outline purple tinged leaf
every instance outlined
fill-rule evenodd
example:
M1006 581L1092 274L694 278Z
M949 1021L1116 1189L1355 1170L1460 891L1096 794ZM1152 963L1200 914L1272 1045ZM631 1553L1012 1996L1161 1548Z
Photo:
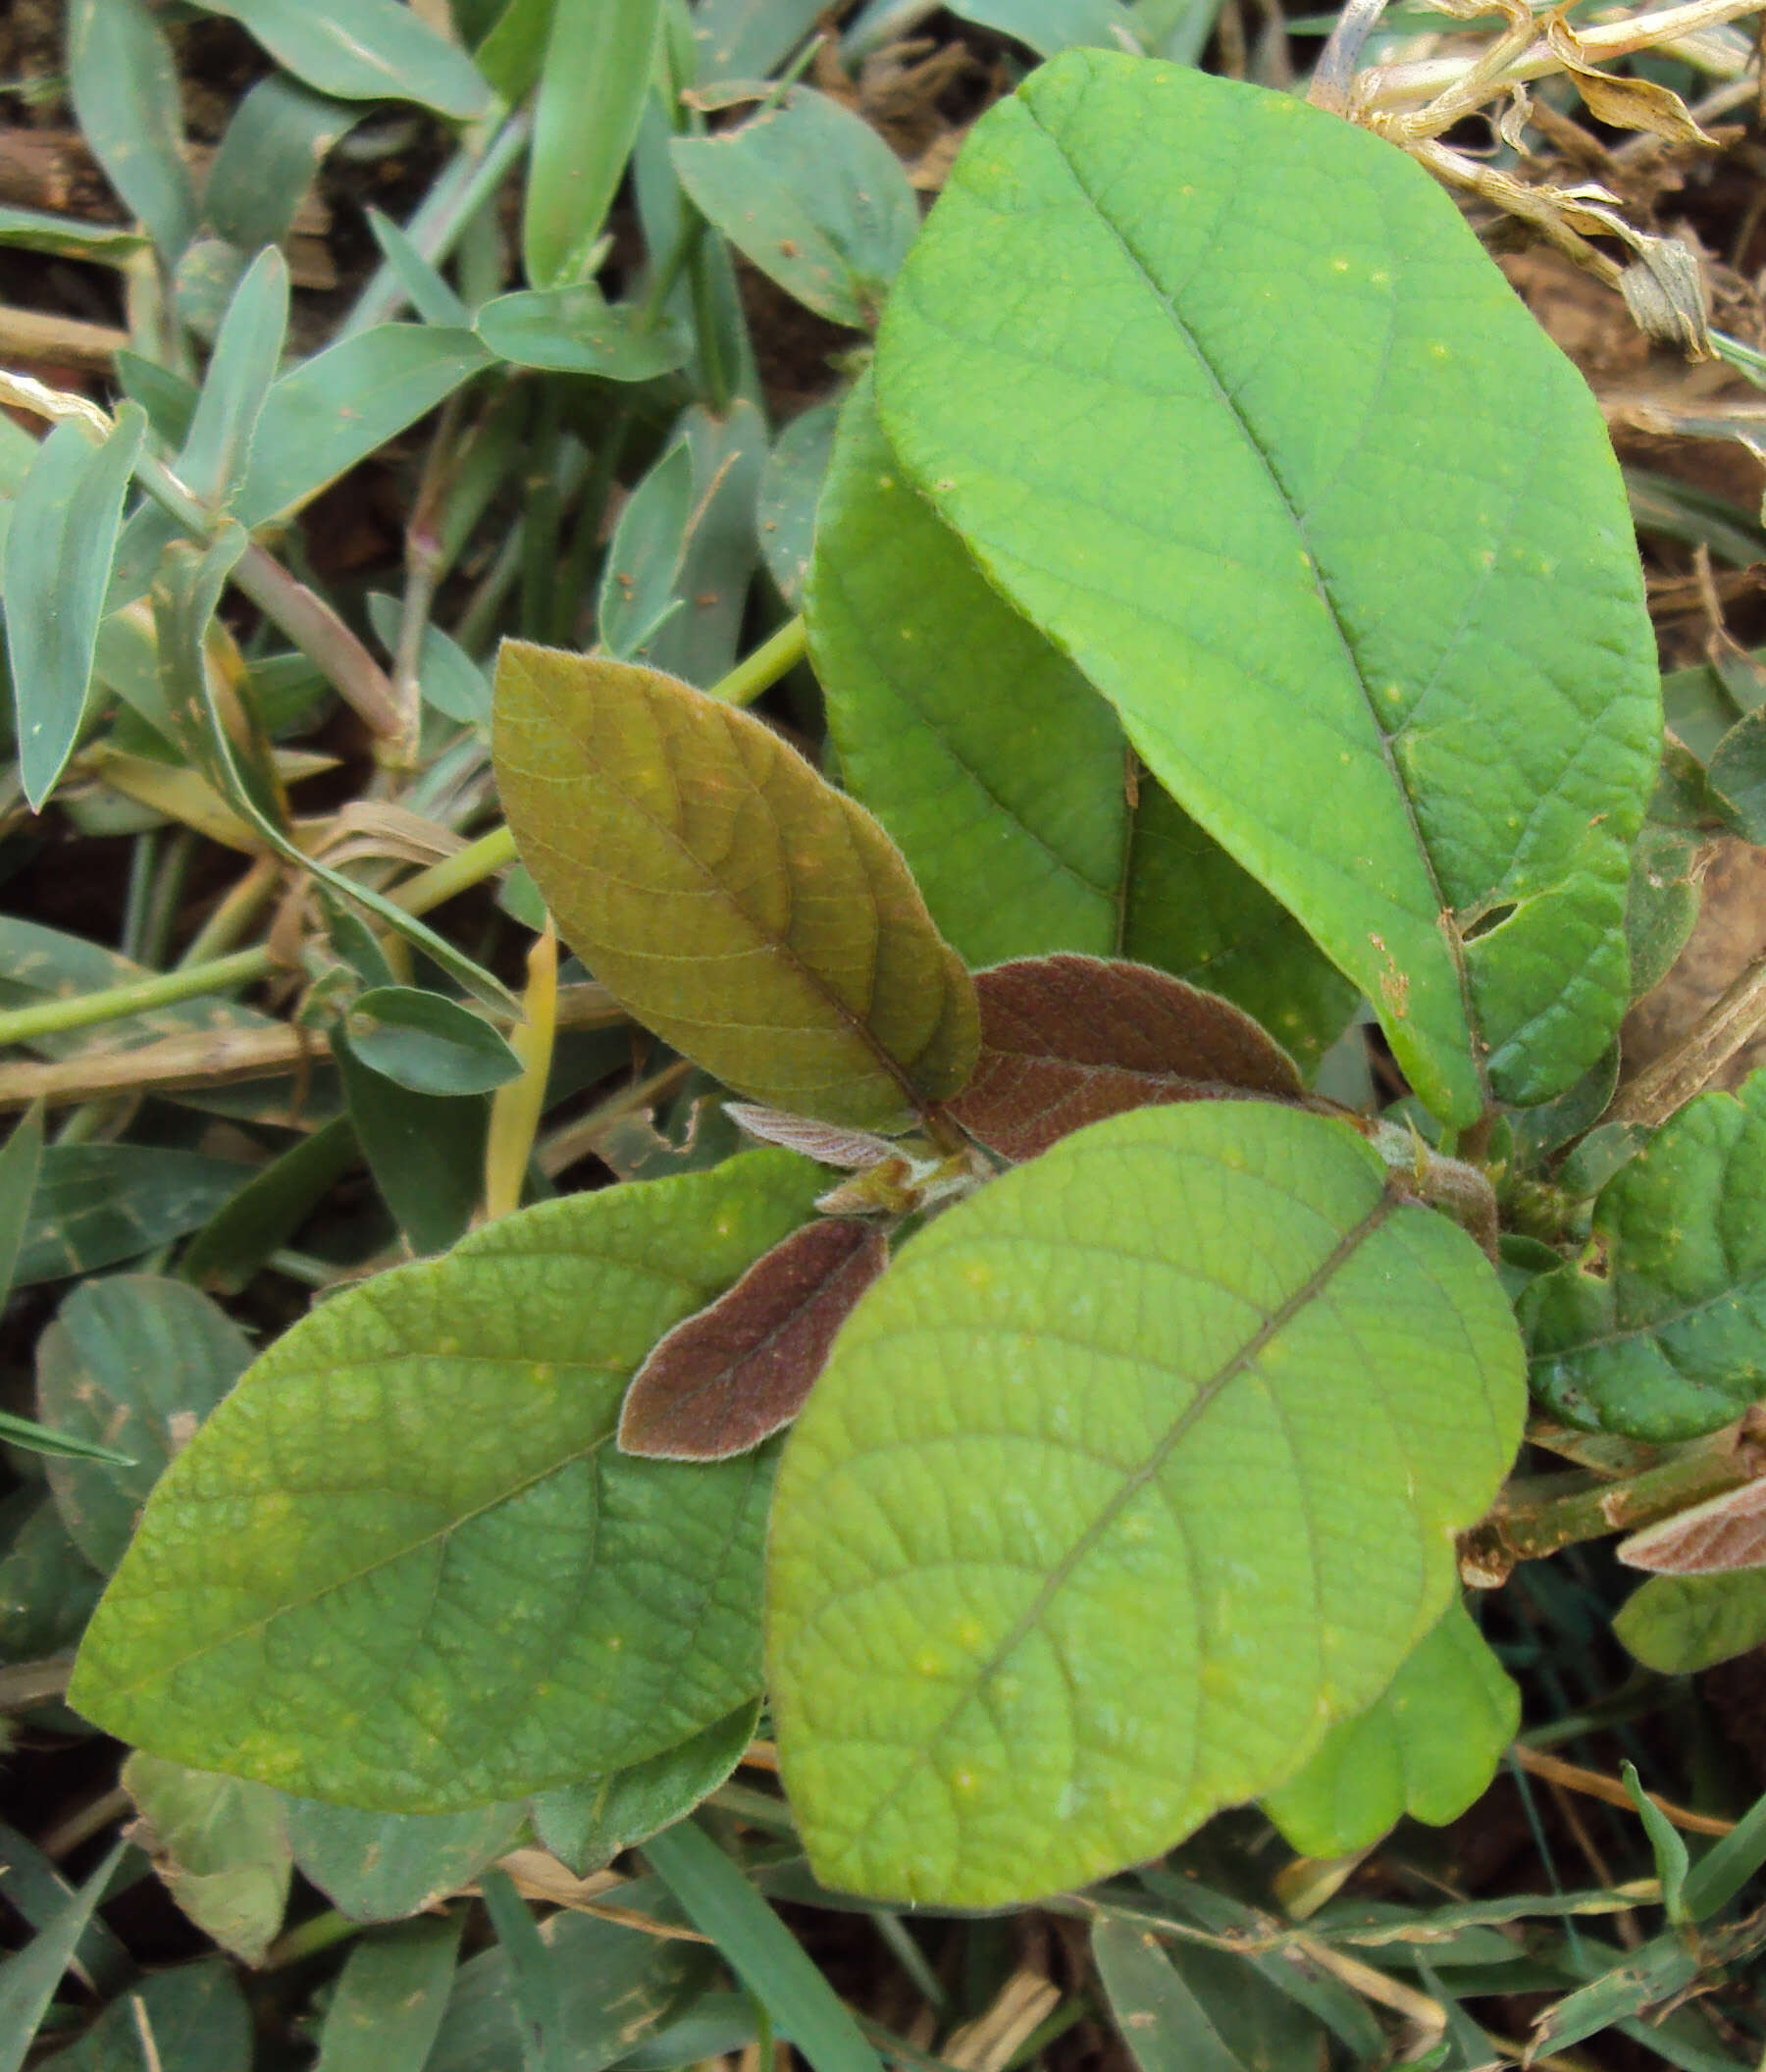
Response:
M726 1101L725 1112L749 1136L798 1152L822 1165L858 1172L898 1156L898 1147L888 1139L861 1130L846 1129L803 1116L750 1103Z
M1073 1129L1141 1107L1250 1094L1295 1101L1305 1092L1292 1059L1251 1017L1229 1003L1149 966L1067 954L1006 962L976 975L983 1026L980 1060L970 1084L949 1105L951 1114L982 1143L1013 1161L1032 1159Z
M654 1347L627 1389L618 1429L618 1444L625 1453L659 1459L716 1461L750 1451L796 1418L819 1373L838 1330L861 1295L888 1264L888 1243L876 1229L853 1220L827 1219L805 1224L763 1256L718 1301L675 1326Z

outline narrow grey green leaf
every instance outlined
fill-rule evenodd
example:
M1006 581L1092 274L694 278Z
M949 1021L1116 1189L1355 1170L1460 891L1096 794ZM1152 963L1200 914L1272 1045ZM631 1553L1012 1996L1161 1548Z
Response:
M584 262L598 236L621 179L649 85L660 9L658 0L623 0L619 6L558 6L554 11L541 78L522 224L523 260L529 284L538 289L575 286L581 278Z
M195 231L200 211L184 156L179 82L169 44L153 11L141 0L71 0L67 18L70 87L81 133L130 211L140 220L168 264L176 262Z
M226 508L245 483L254 436L281 359L288 310L288 274L281 253L272 245L261 252L239 282L217 336L189 431L175 467L179 476L212 511Z
M146 418L136 405L125 404L109 437L95 448L82 426L61 423L46 438L17 497L0 557L0 593L4 596L8 661L14 689L20 776L28 802L38 811L59 778L78 738L92 677L94 653L119 533L123 503L145 432Z
M442 115L468 122L488 114L493 103L489 88L466 54L400 0L195 0L206 12L228 16L241 24L286 69L322 93L352 100L396 99L416 102Z
M320 2033L317 2072L421 2072L441 2028L452 1983L466 1909L457 1907L451 1913L413 1921L357 1943L340 1974Z

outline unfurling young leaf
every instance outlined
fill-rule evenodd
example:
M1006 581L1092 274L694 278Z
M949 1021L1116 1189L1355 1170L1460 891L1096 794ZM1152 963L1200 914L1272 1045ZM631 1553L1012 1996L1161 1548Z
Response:
M962 1087L975 1062L979 1025L973 985L957 955L940 938L898 852L862 807L836 791L759 720L649 669L506 642L498 658L494 740L498 789L520 851L566 941L634 1016L733 1089L769 1106L869 1130L898 1131Z
M1630 855L1660 758L1658 670L1624 490L1595 402L1422 167L1387 142L1297 99L1182 68L1088 49L1058 57L979 120L895 285L879 334L875 386L883 431L900 461L997 588L1114 703L1139 754L1173 797L1292 912L1372 1002L1412 1086L1445 1121L1467 1125L1495 1098L1528 1105L1562 1091L1605 1050L1629 1002L1624 916Z
M978 974L982 1048L975 1075L951 1108L957 1119L989 1148L1016 1162L1035 1157L1060 1138L1091 1122L1140 1107L1251 1093L1294 1101L1305 1092L1294 1063L1252 1018L1230 1004L1145 965L1065 955L1016 960Z
M1335 1726L1305 1768L1263 1800L1264 1809L1295 1849L1318 1858L1347 1854L1376 1840L1405 1815L1438 1827L1456 1820L1487 1787L1520 1722L1520 1692L1484 1641L1463 1605L1456 1602L1403 1663L1387 1690L1366 1713Z
M612 1442L625 1384L661 1333L713 1299L807 1216L822 1173L786 1153L762 1151L733 1159L711 1172L546 1202L478 1230L444 1259L386 1272L314 1310L262 1356L164 1475L83 1643L69 1697L74 1706L158 1755L370 1809L439 1813L522 1795L644 1760L721 1719L757 1690L759 1568L772 1457L690 1467L628 1458Z
M1766 1392L1766 1073L1755 1073L1737 1094L1704 1093L1682 1109L1606 1183L1595 1204L1588 1256L1533 1280L1517 1307L1530 1346L1533 1388L1552 1413L1569 1424L1661 1442L1691 1437L1728 1424Z
M1481 1515L1514 1455L1526 1403L1522 1349L1495 1273L1464 1231L1389 1190L1378 1155L1343 1123L1271 1103L1241 1100L1142 1111L1090 1126L994 1181L921 1231L855 1311L784 1450L768 1557L768 1667L784 1778L818 1878L863 1895L987 1906L1064 1889L1166 1849L1221 1806L1273 1790L1308 1762L1332 1722L1366 1711L1448 1606L1456 1583L1452 1533Z
M709 1308L676 1325L653 1349L630 1384L622 1410L617 1438L623 1451L650 1458L708 1461L729 1458L757 1446L796 1418L819 1373L837 1332L857 1300L888 1265L888 1242L878 1230L856 1219L822 1218L803 1226L766 1255Z
M1666 1575L1702 1576L1766 1567L1766 1478L1756 1477L1627 1536L1614 1549L1618 1559L1630 1566Z

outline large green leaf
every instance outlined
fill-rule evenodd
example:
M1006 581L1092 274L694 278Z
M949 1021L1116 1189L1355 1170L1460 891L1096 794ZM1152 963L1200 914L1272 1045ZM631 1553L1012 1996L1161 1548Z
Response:
M772 1462L764 1453L707 1469L627 1459L610 1444L626 1381L658 1335L716 1295L805 1216L823 1176L805 1162L768 1151L732 1160L711 1173L547 1202L476 1232L445 1259L386 1273L317 1309L264 1354L164 1476L80 1650L70 1700L108 1729L161 1755L359 1806L436 1813L518 1795L642 1759L720 1719L758 1685L757 1574Z
M1463 1231L1388 1189L1378 1156L1337 1121L1260 1103L1219 1102L1134 1113L1083 1129L994 1182L917 1236L854 1313L787 1446L775 1505L769 1571L769 1676L786 1783L818 1877L875 1896L988 1905L1055 1891L1164 1850L1221 1806L1272 1789L1310 1758L1330 1723L1366 1709L1446 1607L1456 1579L1451 1535L1487 1505L1519 1440L1525 1393L1520 1343L1494 1272Z
M975 1062L979 1025L973 986L956 954L939 937L901 856L878 825L755 718L649 669L506 642L498 658L494 740L498 791L517 844L567 942L637 1018L736 1090L767 1105L860 1128L904 1129L927 1105L958 1093Z
M1346 1854L1379 1839L1405 1814L1438 1827L1457 1819L1487 1787L1520 1722L1520 1694L1462 1605L1456 1602L1403 1663L1387 1691L1367 1712L1334 1726L1306 1768L1264 1799L1265 1809L1296 1849L1318 1858Z
M1580 378L1521 306L1439 187L1399 150L1296 99L1163 64L1084 50L1056 59L978 123L890 298L876 360L879 408L891 445L992 580L1114 702L1139 751L1179 802L1283 903L1376 1006L1396 1056L1428 1105L1455 1124L1473 1119L1489 1095L1530 1104L1569 1085L1606 1047L1628 1001L1623 917L1630 843L1640 821L1659 748L1658 679L1627 507L1599 415Z
M1143 773L1136 779L1119 720L1078 670L990 587L956 537L907 480L879 429L867 378L845 404L819 508L804 604L810 644L845 779L901 845L940 927L975 966L1063 949L1152 962L1229 998L1265 1021L1299 1058L1316 1057L1341 1032L1355 995L1286 912Z
M1688 1438L1726 1425L1766 1393L1766 1073L1755 1073L1739 1094L1703 1094L1680 1111L1602 1189L1594 1207L1589 1246L1584 1257L1532 1281L1517 1306L1531 1347L1532 1386L1555 1416L1575 1425L1657 1441Z

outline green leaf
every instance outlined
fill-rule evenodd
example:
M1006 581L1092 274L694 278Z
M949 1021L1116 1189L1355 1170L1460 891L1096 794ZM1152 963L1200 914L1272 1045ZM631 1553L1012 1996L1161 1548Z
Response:
M1661 1889L1663 1906L1670 1924L1683 1925L1691 1918L1686 1909L1685 1892L1689 1862L1688 1848L1681 1833L1644 1791L1636 1767L1628 1760L1621 1764L1621 1776L1626 1789L1642 1822L1649 1840Z
M322 161L339 138L364 117L362 107L314 92L280 72L258 81L245 95L230 119L205 182L203 212L212 231L245 253L285 241Z
M370 1068L356 1054L352 1036L341 1025L332 1031L332 1042L353 1133L383 1198L415 1254L440 1255L464 1235L483 1199L489 1103L482 1098L440 1097L413 1091Z
M125 404L109 437L95 448L82 426L61 423L45 438L15 503L0 557L0 594L4 595L7 653L16 700L19 776L33 810L39 810L59 778L78 738L91 681L95 647L121 523L122 506L145 434L146 418L134 404Z
M674 589L683 605L648 643L645 658L654 667L702 689L715 684L734 664L750 582L759 561L754 503L766 450L765 423L753 403L740 397L720 416L696 403L683 413L681 429L693 461L693 505L674 575Z
M444 1815L381 1814L295 1797L285 1802L286 1825L296 1867L350 1919L369 1923L396 1920L431 1909L474 1879L483 1868L515 1846L525 1820L520 1805L496 1804Z
M0 1655L17 1663L54 1653L77 1640L96 1600L100 1580L78 1554L52 1501L27 1488L14 1491L0 1514L6 1532L4 1551L0 1556Z
M70 1702L139 1746L295 1791L391 1811L451 1812L644 1760L722 1718L758 1686L757 1572L772 1467L767 1455L705 1468L628 1460L609 1444L626 1382L660 1332L711 1299L806 1216L821 1176L805 1162L770 1152L732 1160L713 1172L548 1202L477 1231L445 1259L385 1273L313 1311L265 1353L169 1470L84 1639Z
M1141 2072L1256 2072L1262 2067L1294 2068L1319 2063L1322 2032L1300 2007L1270 1985L1244 1960L1202 1946L1176 1943L1168 1951L1150 1932L1128 1921L1101 1918L1093 1925L1091 1944L1098 1975L1119 2034Z
M523 856L567 941L637 1018L732 1088L767 1105L867 1128L898 1129L965 1083L977 1053L974 989L956 955L937 935L900 855L863 808L834 790L760 721L649 670L505 642L497 664L495 749L498 793Z
M566 2072L571 2059L563 2030L562 1994L557 1968L529 1908L503 1871L493 1868L480 1879L481 1895L496 1939L508 1960L510 1999L518 2022L525 2072Z
M234 505L234 514L248 529L287 514L422 417L490 362L490 354L473 333L432 325L386 324L349 336L302 362L273 385L258 424L247 478Z
M1264 1808L1296 1851L1319 1858L1348 1854L1379 1839L1405 1814L1431 1826L1447 1826L1469 1808L1489 1785L1520 1723L1520 1692L1457 1601L1404 1661L1385 1693L1366 1713L1335 1726L1303 1771L1264 1798Z
M1668 1675L1689 1675L1766 1644L1766 1570L1749 1570L1707 1576L1653 1576L1628 1599L1614 1621L1614 1632L1631 1654L1647 1667Z
M674 1939L663 1939L587 1915L559 1911L540 1926L540 1939L551 1955L559 1989L560 2027L569 2050L570 2072L603 2072L669 2020L703 1983L708 1953L701 1945ZM508 1953L500 1946L485 1951L460 1969L441 2033L424 2072L515 2072L523 2057L523 2040L512 1994ZM629 1904L634 1895L628 1887L621 1898Z
M8 1905L33 1930L52 1928L74 1891L63 1871L27 1838L10 1826L0 1822L0 1853L4 1857ZM133 1960L100 1914L94 1913L75 1947L72 1964L81 1980L100 1995L114 1993L135 1975Z
M542 289L577 285L623 176L648 92L661 8L658 0L622 0L618 6L558 6L554 11L540 79L522 226L524 267L531 286Z
M336 1116L265 1166L197 1232L182 1256L178 1271L192 1284L225 1294L239 1294L279 1247L288 1242L318 1203L361 1155L347 1114Z
M487 1093L520 1074L521 1062L502 1036L480 1015L441 994L421 988L389 985L359 994L349 1010L347 1021L350 1052L362 1064L410 1091L439 1097Z
M898 159L877 131L857 115L809 87L793 86L778 103L740 127L711 137L675 139L670 148L677 175L697 207L750 261L794 298L834 324L873 330L895 274L920 227L916 199Z
M960 0L953 10L961 19L1013 37L1046 60L1068 48L1091 45L1114 51L1135 46L1134 17L1116 0Z
M1766 1862L1766 1795L1756 1799L1743 1816L1699 1858L1688 1877L1683 1894L1688 1917L1695 1921L1706 1919L1727 1904Z
M633 1766L545 1792L532 1801L536 1839L580 1877L604 1867L617 1856L687 1814L733 1772L756 1730L758 1700L746 1704L684 1742Z
M1654 654L1626 503L1600 417L1579 375L1541 334L1432 179L1381 139L1295 99L1168 65L1088 51L1057 58L977 123L893 294L879 339L876 393L889 443L996 586L1072 658L1116 706L1137 750L1176 800L1280 901L1376 1006L1397 1059L1428 1107L1465 1125L1494 1097L1521 1105L1547 1098L1580 1076L1611 1040L1628 1000L1623 919L1630 852L1655 775L1660 721Z
M74 1955L75 1951L129 1844L119 1841L80 1890L70 1895L56 1920L20 1950L0 1964L0 2072L21 2072L35 2033Z
M69 1295L37 1346L37 1408L44 1419L68 1432L121 1450L129 1459L121 1469L68 1460L48 1470L50 1487L73 1539L95 1569L109 1575L123 1555L142 1506L165 1467L237 1379L251 1360L251 1345L223 1311L191 1287L153 1275L119 1275L84 1284Z
M491 91L466 54L429 26L415 10L394 0L195 0L206 12L237 20L283 67L320 92L348 100L393 99L410 101L463 122L484 117L492 107Z
M146 0L72 0L67 14L69 81L80 132L129 209L138 218L169 264L177 260L194 233L201 213L184 157L179 82L168 39Z
M419 685L424 699L441 713L456 722L488 729L492 712L491 687L484 671L444 631L431 623L424 624L418 658ZM383 594L370 593L366 599L368 615L376 635L390 653L395 651L401 609L398 601Z
M388 265L404 293L425 323L469 329L473 320L467 305L404 231L379 210L370 206L367 212L370 228Z
M44 1135L43 1105L39 1099L21 1116L0 1153L0 1305L11 1291L39 1173Z
M193 1769L135 1750L124 1764L122 1780L148 1830L141 1842L152 1854L157 1872L181 1909L212 1941L249 1965L258 1965L283 1924L292 1865L277 1794L261 1786Z
M1119 721L1082 676L986 583L958 539L907 482L878 426L866 379L846 402L820 503L804 603L810 645L845 780L901 845L939 925L972 965L1065 950L1151 962L1229 998L1265 1022L1297 1057L1317 1057L1341 1033L1354 994L1281 908L1144 775L1136 778Z
M689 1819L659 1832L645 1844L646 1859L673 1892L691 1922L713 1942L737 1976L765 2008L777 2033L795 2046L815 2072L881 2072L880 2062L852 2014L800 1942L739 1868L701 1828Z
M629 383L647 382L681 367L690 355L686 336L667 320L650 322L634 304L609 305L594 285L580 282L571 285L507 293L483 304L473 321L478 337L489 351L514 365Z
M127 1994L113 2000L83 2036L54 2057L58 2072L156 2072L142 2049L142 2024L152 2037L160 2072L250 2072L253 2043L251 2016L232 1966L225 1959L213 1959L147 1974Z
M1219 1808L1273 1789L1311 1759L1331 1723L1366 1710L1446 1608L1455 1584L1452 1532L1481 1515L1513 1457L1526 1405L1521 1348L1495 1273L1464 1231L1387 1189L1379 1156L1342 1123L1261 1102L1216 1102L1138 1112L1085 1128L996 1180L920 1232L855 1312L787 1444L774 1510L768 1573L768 1675L788 1793L821 1882L873 1896L988 1906L1065 1889L1167 1849Z
M473 55L481 73L504 101L513 105L524 99L541 76L554 9L554 0L506 0Z
M233 296L217 337L188 434L174 471L212 511L228 508L246 481L255 433L280 363L288 315L288 273L281 253L272 245L263 250L243 276Z
M43 1152L38 1184L15 1276L16 1286L90 1272L143 1255L202 1225L251 1177L253 1168L241 1163L176 1149L123 1144L54 1145Z
M764 462L757 492L756 518L762 557L788 608L801 610L813 541L818 500L828 468L841 412L838 404L827 402L801 413L780 435Z
M1662 1442L1695 1436L1727 1424L1766 1392L1766 1074L1755 1073L1738 1094L1704 1093L1680 1111L1604 1185L1594 1205L1589 1248L1584 1257L1533 1281L1517 1310L1531 1348L1532 1388L1555 1416L1571 1425Z
M63 258L124 265L150 242L138 233L78 218L0 205L0 244Z
M767 76L810 32L822 11L816 0L702 0L693 13L693 34L697 51L699 79L705 84L732 78L753 78Z
M647 660L647 645L670 616L684 608L676 581L694 509L694 458L688 440L682 436L669 445L636 485L619 513L602 566L597 619L600 642L615 659Z
M0 1412L0 1441L48 1457L100 1463L119 1468L131 1468L134 1464L131 1458L98 1444L82 1440L10 1413Z
M320 2033L317 2072L422 2072L446 2009L466 1911L457 1907L451 1915L413 1921L357 1943L343 1968Z

